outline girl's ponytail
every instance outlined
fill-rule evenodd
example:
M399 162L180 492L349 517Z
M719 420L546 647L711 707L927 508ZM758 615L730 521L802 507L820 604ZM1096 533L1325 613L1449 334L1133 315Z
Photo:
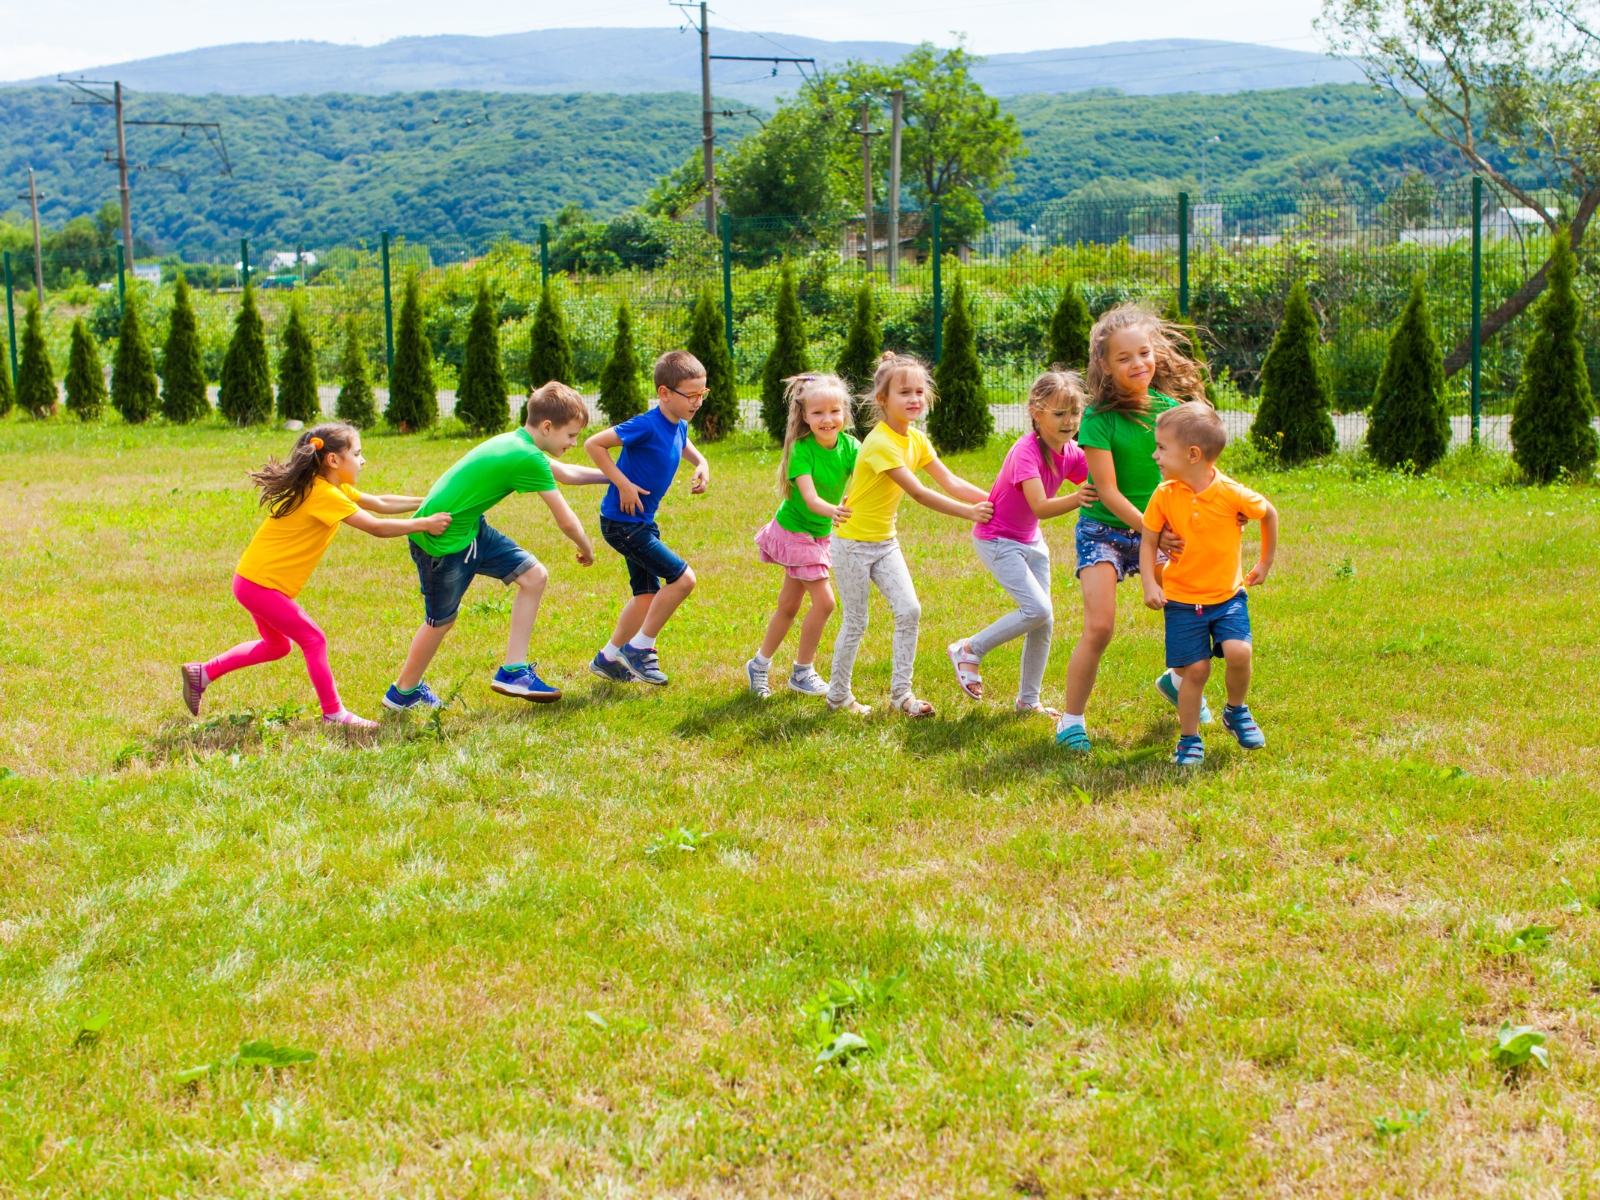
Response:
M296 441L287 460L281 463L271 460L258 470L251 472L251 479L260 490L259 502L273 518L281 518L290 514L302 503L320 472L325 456L330 453L345 453L354 442L357 432L351 425L329 421L304 431Z
M787 416L784 444L778 468L778 485L780 495L786 499L791 492L792 484L787 475L787 469L794 444L811 432L805 415L808 398L822 391L834 392L842 403L845 428L851 426L854 400L847 385L835 374L803 374L784 379Z

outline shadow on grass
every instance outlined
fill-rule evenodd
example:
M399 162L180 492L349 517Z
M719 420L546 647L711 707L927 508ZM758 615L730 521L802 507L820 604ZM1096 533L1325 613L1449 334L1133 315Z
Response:
M814 735L831 724L851 721L850 717L829 712L820 699L780 691L764 701L744 691L720 703L701 706L681 720L673 731L680 737L706 739L735 734L756 745L771 745L791 742Z

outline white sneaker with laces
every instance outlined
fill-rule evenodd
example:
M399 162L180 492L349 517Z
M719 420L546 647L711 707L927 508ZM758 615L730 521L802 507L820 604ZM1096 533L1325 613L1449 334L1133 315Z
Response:
M753 658L745 663L745 672L749 685L750 692L759 699L767 699L770 695L769 672L771 667L761 667Z

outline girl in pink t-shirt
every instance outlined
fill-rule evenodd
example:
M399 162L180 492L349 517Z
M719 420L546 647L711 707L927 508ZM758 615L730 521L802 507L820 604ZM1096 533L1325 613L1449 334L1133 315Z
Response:
M1074 440L1087 402L1079 374L1058 367L1040 376L1030 388L1027 404L1033 428L1013 444L988 496L994 507L993 519L974 528L974 548L997 581L1016 603L1018 608L969 638L958 639L947 648L961 688L971 699L983 699L983 684L979 668L984 656L991 650L1020 636L1024 638L1016 711L1059 715L1040 702L1040 690L1048 659L1053 625L1050 558L1038 522L1075 510L1096 497L1092 485L1087 485L1087 458ZM1066 480L1081 486L1059 499L1055 495Z

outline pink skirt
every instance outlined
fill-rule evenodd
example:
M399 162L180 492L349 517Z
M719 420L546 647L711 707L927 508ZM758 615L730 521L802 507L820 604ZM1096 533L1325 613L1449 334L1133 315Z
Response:
M802 581L813 581L827 578L831 567L830 541L828 537L818 537L801 532L793 532L785 529L774 519L756 533L754 540L760 551L761 562L784 566L789 576Z

